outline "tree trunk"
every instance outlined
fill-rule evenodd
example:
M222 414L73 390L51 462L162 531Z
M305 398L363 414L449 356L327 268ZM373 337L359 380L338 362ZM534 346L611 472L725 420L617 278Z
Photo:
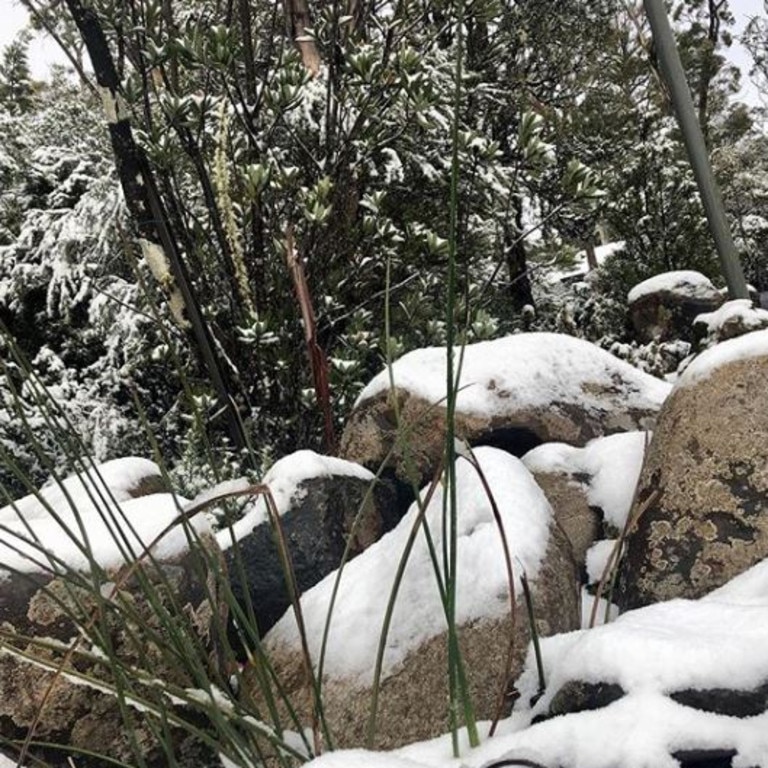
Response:
M179 325L189 331L195 343L195 348L207 370L221 405L225 407L231 440L237 449L245 448L247 443L231 393L215 350L212 337L195 298L186 268L168 222L168 217L145 153L134 140L127 108L121 98L117 71L100 22L94 11L83 6L80 0L64 0L79 30L89 55L104 104L116 167L128 209L136 227L144 257L166 296L173 316Z
M598 265L595 250L594 239L590 236L586 242L585 248L587 260L588 270L589 272L598 268Z
M307 0L287 0L285 6L289 31L300 53L304 65L311 75L317 75L321 65L321 59L315 42L307 37L305 30L312 27L312 22Z
M523 200L516 194L513 199L514 217L514 226L504 225L504 251L509 277L508 294L514 311L521 312L526 305L535 306L527 268L527 262L524 241L521 235L523 228Z
M702 46L700 54L701 58L700 71L698 86L698 119L706 143L709 144L708 127L708 121L709 93L712 80L716 74L715 53L719 37L720 23L719 11L726 0L708 0L709 24L706 44Z

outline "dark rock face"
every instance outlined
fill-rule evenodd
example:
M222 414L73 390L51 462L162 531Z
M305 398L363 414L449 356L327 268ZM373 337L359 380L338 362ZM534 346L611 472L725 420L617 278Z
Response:
M762 714L768 709L768 683L748 691L721 689L697 690L686 690L670 693L668 697L681 705L702 711L734 718L747 718ZM534 724L554 717L595 710L608 706L626 695L621 686L614 683L573 680L565 683L555 695L545 713L534 718ZM732 768L732 759L738 755L737 751L726 744L719 748L692 748L674 752L671 756L680 763L681 768Z
M768 357L753 357L722 364L705 377L680 382L662 409L639 482L639 494L631 517L640 517L630 532L619 578L618 602L623 611L676 597L697 598L720 586L768 556L768 408L765 403L768 386ZM738 339L720 345L715 351L742 341Z
M578 712L597 710L607 706L623 697L625 692L620 685L609 683L589 683L581 681L569 681L560 689L551 702L548 712L547 717Z
M684 276L697 273L684 273L668 273L681 276L676 286L671 279L667 287L650 292L644 292L634 300L630 291L630 317L638 340L642 343L649 343L654 340L663 342L673 339L681 339L691 342L695 341L694 320L700 314L711 312L719 308L725 299L711 283L704 282L703 276L697 275L702 282L693 284L687 282Z
M760 715L768 710L768 682L749 690L710 689L704 690L687 690L670 693L670 698L682 705L703 711L726 716L743 718Z
M91 640L80 641L73 656L66 653L81 630L100 648L106 642L126 667L144 671L147 677L179 686L193 686L195 682L166 641L158 643L156 637L166 638L168 623L160 617L164 611L186 623L188 633L197 637L212 675L217 675L217 648L227 620L209 600L216 597L216 589L208 577L208 564L220 556L215 540L205 537L206 556L190 551L170 561L142 565L140 570L126 571L127 566L109 574L98 594L88 585L89 575L54 577L43 573L9 574L0 582L0 618L4 632L3 644L6 652L0 655L0 735L3 739L23 741L34 725L34 739L57 747L32 748L31 755L44 759L48 765L66 767L70 756L80 765L100 768L111 763L96 756L80 756L79 750L135 765L139 748L142 762L150 768L168 766L168 758L156 728L139 709L132 712L131 728L127 727L116 696L77 682L77 675L86 675L113 690L121 685L126 696L137 696L157 706L164 700L161 692L132 676L120 682L110 661L91 651ZM212 764L215 756L211 750L182 728L170 727L163 733L176 753L177 765L192 768ZM68 674L59 675L23 657L30 656Z
M686 750L673 753L672 757L680 762L680 768L732 768L732 759L737 756L736 751L731 749L717 749L709 750Z
M370 493L371 482L348 474L309 478L298 484L289 509L280 518L281 529L288 547L297 588L301 594L340 566L348 541L350 543L350 556L355 556L393 527L399 519L395 494L389 485L378 482ZM243 606L248 595L254 610L260 635L264 635L283 615L291 602L272 525L267 521L224 552L234 596ZM358 510L362 511L353 535L352 528Z
M768 710L768 682L749 690L739 690L722 688L714 689L690 689L668 693L669 698L683 706L723 716L745 718L761 715ZM545 716L538 719L547 719L554 716L603 708L623 697L625 692L620 685L606 682L590 683L574 679L564 684L553 698Z

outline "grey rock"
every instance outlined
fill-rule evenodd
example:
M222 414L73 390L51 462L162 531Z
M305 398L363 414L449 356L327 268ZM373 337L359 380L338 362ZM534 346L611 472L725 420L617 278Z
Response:
M640 478L637 500L631 514L636 521L628 535L626 551L620 568L618 604L624 610L678 597L697 598L722 585L768 556L768 389L768 355L733 360L713 369L707 377L677 386L662 409ZM704 355L718 354L728 344L738 344L748 336L723 343Z
M40 659L68 671L74 669L112 688L121 685L110 662L94 654L68 656L67 649L82 631L89 637L107 638L114 654L129 668L143 669L149 677L182 687L196 685L189 669L180 663L169 642L155 642L166 635L165 623L158 617L158 610L168 611L196 637L214 676L219 663L220 640L227 620L220 606L212 604L218 589L208 576L210 563L218 561L220 554L212 536L204 537L205 554L189 551L169 561L143 564L140 569L129 572L126 565L107 574L98 598L87 574L54 577L44 573L5 573L0 585L0 615L5 653L0 656L0 738L23 741L34 725L34 740L50 744L46 748L33 746L29 755L46 760L45 764L65 768L74 754L78 765L105 768L115 759L134 765L139 758L149 768L162 768L169 764L164 745L156 736L156 728L141 711L132 712L131 737L116 697L47 670L23 656ZM184 729L169 726L164 736L175 752L178 766L192 768L213 764L214 755L208 747ZM160 703L163 694L133 678L130 683L132 693ZM80 642L80 649L90 651L91 641ZM77 750L85 750L94 756L81 758ZM149 584L155 599L146 598ZM112 585L121 585L113 596Z
M703 313L713 312L723 303L724 297L704 276L694 272L670 272L663 287L650 291L640 291L638 298L633 298L633 293L644 285L637 286L629 293L629 314L637 339L642 343L680 339L691 342L695 340L693 325L697 316Z
M349 558L354 557L394 526L398 516L394 492L386 483L377 483L370 493L371 482L354 476L338 474L304 479L296 486L289 507L280 518L280 525L287 544L298 593L302 593L339 567L349 542ZM291 603L280 556L271 522L265 521L237 543L224 551L234 597L246 608L248 600L253 608L260 636L264 636L285 612ZM351 527L359 510L361 514L353 536ZM233 630L232 637L238 645L242 641Z

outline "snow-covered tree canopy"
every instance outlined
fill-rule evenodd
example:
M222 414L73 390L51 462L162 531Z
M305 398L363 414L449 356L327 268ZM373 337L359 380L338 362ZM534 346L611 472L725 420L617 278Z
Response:
M279 7L267 2L78 2L50 6L30 0L39 25L54 32L78 67L97 50L96 73L80 86L60 74L47 84L28 84L23 37L6 50L0 72L0 245L0 315L23 355L101 460L143 438L136 426L138 401L172 462L186 452L185 469L210 464L207 445L224 445L213 464L239 461L244 439L263 457L300 445L319 445L322 424L337 421L386 354L445 341L444 278L450 233L451 159L455 143L459 162L457 245L459 298L456 318L465 339L480 339L532 324L528 307L539 305L536 327L553 328L563 298L551 298L541 278L548 264L600 243L601 236L625 241L604 282L615 302L633 282L662 269L697 268L713 277L717 268L696 191L657 69L647 27L637 3L566 1L553 14L543 2L479 0L466 6L462 36L456 35L456 5L435 3L323 5L292 0ZM732 75L721 54L732 18L727 4L676 3L675 23L701 117L722 158L746 143L750 120L730 102ZM599 321L574 331L613 343L624 331L614 314L598 311ZM9 357L7 377L32 414L41 408L27 392L29 371ZM746 248L754 248L758 208L733 208ZM5 445L10 449L23 428L23 418L10 407ZM107 107L106 120L93 90L108 66L114 85L101 88ZM201 317L202 331L185 324L191 309ZM742 173L731 173L740 190L752 182ZM455 104L459 111L458 135L450 131Z

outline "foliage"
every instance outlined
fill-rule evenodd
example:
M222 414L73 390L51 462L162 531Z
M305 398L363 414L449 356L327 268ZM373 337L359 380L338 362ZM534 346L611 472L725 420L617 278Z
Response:
M92 5L121 80L121 94L149 168L163 206L169 238L176 243L250 446L237 445L221 417L227 406L208 380L197 342L174 317L167 302L167 275L138 244L114 171L118 140L110 148L92 91L61 76L44 86L29 86L23 40L7 51L0 70L0 176L0 318L7 330L0 383L0 485L10 497L83 460L156 450L170 463L183 491L191 493L221 477L263 467L272 456L320 444L321 422L304 331L326 359L336 421L341 421L366 379L394 355L417 346L473 341L524 327L553 328L589 338L660 376L688 351L674 345L639 348L626 342L625 295L633 283L663 269L698 268L713 277L716 267L696 191L658 75L646 31L632 3L564 1L552 10L538 0L379 4L233 3L99 0ZM761 169L764 142L730 105L731 81L718 52L729 18L722 2L713 28L710 4L692 0L675 6L689 74L755 277L763 282L761 250L768 229ZM182 655L182 664L204 691L172 691L193 713L186 727L196 728L198 716L214 726L233 763L247 765L262 759L263 739L299 760L279 722L272 731L232 694L242 670L225 644L225 662L212 679L202 654ZM530 279L529 261L541 272L562 253L594 244L597 229L625 242L624 250L568 293ZM66 4L37 5L39 23L64 40L75 63L85 52ZM175 659L194 631L160 609L159 617L174 642L162 648ZM295 242L309 291L298 299L288 262ZM461 703L461 660L453 649L452 708ZM162 696L146 705L160 722L175 710ZM244 634L256 633L242 607L225 594ZM317 331L300 325L311 309L317 320ZM539 236L535 252L524 238L529 229ZM450 626L452 593L449 583L444 599ZM259 657L253 666L268 679L268 664ZM443 573L454 572L448 550ZM448 460L456 448L448 433Z
M33 87L28 58L29 34L23 31L10 43L3 50L0 59L0 104L13 113L22 113L31 108L33 97Z
M318 446L320 428L313 383L302 349L301 315L286 259L289 235L301 257L317 322L317 343L327 359L335 419L347 412L364 381L382 366L383 352L444 342L447 327L440 311L450 225L449 208L452 105L456 48L454 8L415 4L375 7L366 19L343 15L338 7L319 9L297 45L284 32L297 9L289 3L283 19L267 4L239 3L237 16L208 3L103 3L95 5L119 73L137 137L150 162L168 217L167 225L178 244L254 454L283 453L297 445ZM539 200L576 220L590 214L596 179L566 148L556 153L549 142L553 118L548 105L575 98L582 81L573 72L573 60L586 60L598 46L591 27L609 19L610 3L565 3L558 15L543 13L540 3L497 4L486 0L468 6L458 142L460 161L456 316L464 340L483 338L518 326L520 308L532 301L526 275L524 200ZM206 388L194 341L172 325L165 307L154 325L139 319L157 314L131 274L131 226L119 209L104 210L115 192L107 152L87 94L60 86L38 102L29 124L14 122L12 132L44 145L34 123L61 120L57 130L88 145L71 151L91 158L53 186L79 186L67 201L79 223L46 211L58 201L44 183L35 201L14 193L4 196L6 243L15 250L34 240L32 219L47 230L49 214L72 232L65 260L62 248L5 252L18 265L34 261L41 275L67 273L67 291L58 304L47 290L45 322L69 329L68 301L72 300L102 328L139 327L134 348L117 338L100 342L123 355L110 375L135 387L150 412L150 425L171 432L164 446L185 446L181 474L191 477L209 439L220 446L221 465L243 463L221 418L223 403ZM64 6L46 9L34 3L39 22L66 41L74 41L72 19ZM19 147L15 179L50 172L30 165L25 150ZM105 292L117 278L121 311L104 299L91 301L95 287ZM121 403L120 413L129 417L133 405L115 383L98 384ZM181 380L152 373L173 359L182 363ZM390 339L381 338L386 293L391 303ZM186 418L193 425L184 441L170 439ZM12 333L24 335L18 311L6 318ZM89 105L73 134L68 127L80 112L75 97ZM37 339L25 350L36 366ZM47 344L61 358L63 338ZM121 440L109 439L113 450L129 450ZM83 48L73 45L70 54L79 61ZM141 382L163 382L159 392Z
M147 453L148 444L137 429L132 389L145 398L154 423L167 418L178 394L168 373L172 367L150 308L152 298L144 295L130 264L123 205L114 182L113 165L96 120L93 100L62 77L39 91L37 107L22 113L0 112L0 127L7 138L1 164L5 181L0 200L0 320L49 392L77 427L88 451L98 461L123 453ZM35 484L44 481L51 469L70 468L34 396L27 373L7 356L0 384L0 443L17 454ZM45 467L34 460L23 437L25 421L35 428L36 437L46 447L52 466ZM0 480L10 489L21 490L6 467L0 467Z

